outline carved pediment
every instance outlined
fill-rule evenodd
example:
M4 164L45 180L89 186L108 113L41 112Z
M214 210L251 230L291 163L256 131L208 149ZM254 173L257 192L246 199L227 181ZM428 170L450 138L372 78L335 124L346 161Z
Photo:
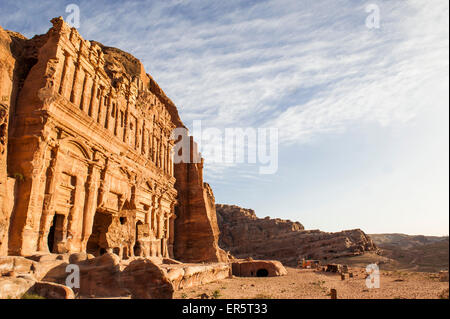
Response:
M81 158L90 159L91 157L91 153L88 148L89 147L84 146L83 143L76 141L72 140L68 140L63 144L66 150L71 153Z

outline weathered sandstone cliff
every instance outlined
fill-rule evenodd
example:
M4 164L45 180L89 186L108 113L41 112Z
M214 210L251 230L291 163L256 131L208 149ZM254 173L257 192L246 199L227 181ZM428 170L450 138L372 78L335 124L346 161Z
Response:
M176 128L186 129L176 107L152 77L146 73L142 63L130 54L94 41L88 41L60 18L55 18L47 33L28 39L17 33L0 28L0 255L17 255L28 256L38 253L90 253L96 256L114 252L122 259L137 257L162 257L194 262L227 261L226 253L218 247L218 227L216 222L214 197L209 186L203 183L202 163L183 162L174 164L172 153L176 143L171 132Z
M362 230L358 229L332 233L325 232L318 230L305 230L300 223L287 220L264 218L258 218L253 210L241 208L233 205L216 204L218 225L220 230L219 246L239 258L246 258L280 260L283 264L295 266L300 258L327 260L338 257L358 255L366 251L376 250L374 243Z
M4 30L0 25L0 255L6 255L8 248L8 232L13 202L12 200L13 196L7 195L14 192L15 184L15 180L8 178L6 162L7 163L8 130L11 121L10 117L14 110L16 102L18 88L28 68L28 62L23 56L26 51L24 45L27 40L19 34Z
M180 163L175 165L174 174L176 181L175 186L178 192L178 199L181 204L176 207L176 214L175 227L176 231L175 236L174 254L180 261L187 262L223 262L228 261L227 254L218 246L219 232L216 215L215 200L212 190L209 184L203 182L203 160L197 150L197 146L191 136L190 141L190 163Z

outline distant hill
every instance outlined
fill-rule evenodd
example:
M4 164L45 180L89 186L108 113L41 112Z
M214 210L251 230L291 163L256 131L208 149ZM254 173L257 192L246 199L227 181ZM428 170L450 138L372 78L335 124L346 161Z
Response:
M411 235L394 233L392 234L369 234L373 241L381 251L381 255L392 260L391 266L400 269L430 272L434 272L445 269L448 270L449 266L449 237L445 236L441 237L437 236Z
M355 229L332 233L315 230L305 230L301 223L277 218L258 218L253 210L239 207L234 205L216 204L217 220L220 231L219 246L238 258L271 259L278 260L289 266L296 266L301 258L322 260L324 262L334 258L356 256L362 255L366 252L375 252L377 249L370 238L361 229Z

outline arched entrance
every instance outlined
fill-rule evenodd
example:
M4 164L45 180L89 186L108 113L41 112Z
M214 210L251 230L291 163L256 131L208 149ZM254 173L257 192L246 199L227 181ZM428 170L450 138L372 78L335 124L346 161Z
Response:
M64 224L65 216L60 214L55 213L55 214L52 221L47 238L48 248L51 253L59 253L58 248L58 243L62 242L65 238L64 229Z
M258 277L267 277L268 275L269 274L267 269L263 268L259 269L258 268L256 275Z

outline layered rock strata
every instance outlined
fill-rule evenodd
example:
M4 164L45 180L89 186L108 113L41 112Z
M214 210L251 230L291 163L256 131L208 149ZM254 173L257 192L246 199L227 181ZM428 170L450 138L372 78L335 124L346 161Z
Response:
M377 249L371 238L359 229L349 230L333 233L325 232L318 230L305 230L300 223L287 220L264 218L258 218L253 210L231 205L216 204L218 225L220 230L219 246L239 258L251 257L255 259L278 260L287 265L296 266L301 258L316 259L324 261L339 257L359 255L366 251L373 251Z
M89 253L95 256L113 252L124 260L134 257L162 257L197 262L226 260L226 256L217 245L218 235L212 191L203 181L202 164L185 161L174 163L173 153L175 141L171 132L176 128L185 129L176 107L150 75L146 74L142 63L130 54L94 41L84 40L75 28L71 28L61 17L51 20L53 25L47 33L28 39L16 33L0 29L0 255L16 255L29 256L39 253ZM182 134L190 138L186 129Z

